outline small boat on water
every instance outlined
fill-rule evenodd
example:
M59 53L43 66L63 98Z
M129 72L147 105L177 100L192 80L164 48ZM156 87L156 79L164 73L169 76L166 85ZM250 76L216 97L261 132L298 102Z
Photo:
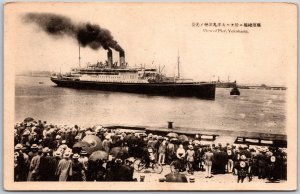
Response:
M40 84L44 84L44 82L37 82Z
M236 96L240 95L240 92L237 87L232 87L234 88L230 91L230 95L236 95Z

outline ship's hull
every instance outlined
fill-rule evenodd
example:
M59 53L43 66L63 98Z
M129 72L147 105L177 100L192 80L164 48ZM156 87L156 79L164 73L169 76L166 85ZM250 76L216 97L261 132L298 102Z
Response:
M174 96L189 97L195 97L204 99L215 100L215 91L216 85L211 83L125 83L105 82L83 81L77 81L64 79L56 78L51 77L51 81L56 84L60 87L66 87L80 89L90 89L106 91L111 91L122 92L143 94L154 95Z

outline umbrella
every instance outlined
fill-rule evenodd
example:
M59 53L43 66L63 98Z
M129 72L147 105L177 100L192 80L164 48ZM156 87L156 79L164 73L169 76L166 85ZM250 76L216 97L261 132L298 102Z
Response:
M125 149L121 147L115 147L110 150L110 154L114 157L118 157L117 156L121 157L125 154L128 154L128 151Z
M73 148L81 148L88 147L91 145L87 142L80 141L80 142L75 143L73 146Z
M168 133L167 136L168 137L173 138L177 138L178 136L178 134L171 132L172 133Z
M108 155L107 152L103 151L96 151L94 152L90 155L89 160L93 161L102 160L106 160L108 159Z
M28 117L24 119L24 122L31 122L35 120L31 117Z
M179 136L178 137L179 141L183 142L181 143L189 141L188 137L185 135L181 135Z
M91 145L87 147L82 147L82 149L86 151L89 155L90 154L95 151L100 150L102 150L102 143L99 137L98 137L94 135L89 135L85 136L82 140L82 142L86 142Z

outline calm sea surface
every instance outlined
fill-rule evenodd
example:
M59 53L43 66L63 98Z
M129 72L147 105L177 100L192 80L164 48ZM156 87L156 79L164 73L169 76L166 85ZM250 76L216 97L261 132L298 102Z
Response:
M158 126L166 126L168 121L173 121L175 126L199 128L250 131L278 133L285 134L285 125L286 91L250 90L240 90L241 96L235 97L229 95L230 89L216 89L216 98L214 101L191 98L166 97L112 92L108 92L88 90L80 90L56 87L47 77L36 77L16 76L15 117L17 123L29 116L39 120L45 120L49 123L60 124L67 124L71 125L78 124L84 126L92 126L96 124L120 124L135 125Z

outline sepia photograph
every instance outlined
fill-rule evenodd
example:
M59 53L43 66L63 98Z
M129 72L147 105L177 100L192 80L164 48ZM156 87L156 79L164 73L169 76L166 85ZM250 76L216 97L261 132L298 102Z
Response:
M4 190L84 190L107 191L118 190L139 191L257 190L297 190L297 5L290 3L158 3L151 2L137 3L38 2L11 2L4 5L4 161Z

